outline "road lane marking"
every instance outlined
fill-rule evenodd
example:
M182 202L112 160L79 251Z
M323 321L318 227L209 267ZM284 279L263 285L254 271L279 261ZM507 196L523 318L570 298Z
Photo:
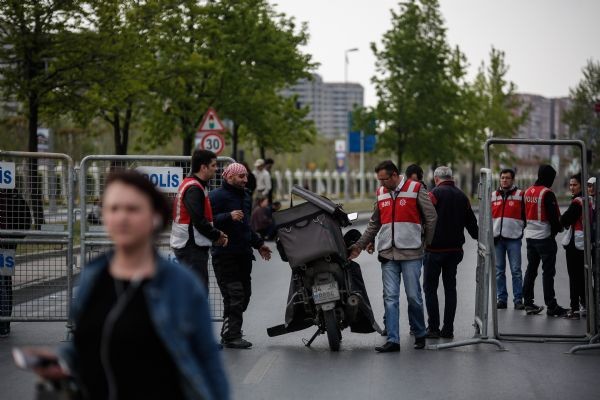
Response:
M243 384L259 384L262 380L277 357L277 355L272 353L268 353L261 357L254 366L248 373L244 379Z

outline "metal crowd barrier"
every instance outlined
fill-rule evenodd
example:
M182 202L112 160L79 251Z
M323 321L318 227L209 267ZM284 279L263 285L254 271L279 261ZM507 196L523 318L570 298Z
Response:
M489 344L497 346L499 350L506 350L499 341L488 336L489 284L493 284L495 288L495 276L492 272L494 269L494 249L491 210L491 203L485 199L491 199L492 183L492 173L490 169L486 168L482 168L480 174L480 180L478 196L479 200L479 228L478 253L476 273L476 291L474 325L475 333L472 339L465 340L435 345L427 345L428 349L436 350L452 348L478 344Z
M184 156L134 156L94 155L83 158L79 168L79 196L81 213L80 228L80 265L84 265L110 248L110 242L99 218L99 200L104 188L104 179L111 170L121 168L136 169L148 175L149 179L167 195L171 200L175 198L179 184L183 178L189 174L191 158ZM209 299L213 321L221 321L223 312L222 298L215 277L211 261L209 261ZM221 186L222 182L221 174L224 168L235 160L228 157L218 157L218 168L215 178L209 182L209 191ZM169 228L158 240L159 251L168 259L176 260L169 245Z
M588 309L586 321L586 332L579 335L551 334L546 332L535 333L515 332L508 333L499 331L498 316L496 301L496 285L495 280L491 280L492 290L492 306L494 334L497 339L504 340L547 342L588 342L592 338L597 337L598 331L598 296L594 294L594 279L592 271L590 219L589 210L589 196L583 196L584 205L583 209L584 225L584 264L586 287L586 302ZM587 173L588 169L585 143L579 140L505 139L488 139L484 145L485 165L489 169L491 164L490 155L490 147L495 144L500 145L507 145L511 144L526 145L571 146L579 149L582 181L582 190L585 190L585 184L588 178ZM486 236L487 244L493 248L493 237ZM536 283L541 286L541 281Z
M73 248L74 172L72 159L65 154L0 151L0 322L23 321L68 321L73 279Z

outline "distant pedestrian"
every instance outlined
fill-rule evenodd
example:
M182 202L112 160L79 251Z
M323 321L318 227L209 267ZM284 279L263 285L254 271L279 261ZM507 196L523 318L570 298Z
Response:
M72 341L65 344L59 353L80 387L83 399L195 399L214 400L229 399L228 385L218 348L215 342L206 292L197 276L188 269L162 258L155 247L155 239L164 229L169 219L171 210L164 196L141 174L130 169L112 172L107 178L102 199L102 215L105 228L115 250L99 257L83 268L71 312L75 328ZM68 378L69 372L62 369L61 363L37 368L36 372L46 379L56 380ZM49 351L35 350L43 358L57 360L57 356Z
M268 198L264 196L259 196L256 200L252 213L251 220L251 229L260 235L262 239L267 240L272 239L274 232L272 213L271 208L269 205Z
M426 250L423 284L428 315L428 338L454 338L454 322L457 304L456 278L458 264L463 260L463 252L462 247L465 242L464 229L466 229L471 237L476 240L478 239L478 229L477 222L468 198L460 189L455 186L451 168L442 165L434 170L434 180L436 185L430 193L431 199L437 213L437 223L433 240ZM442 330L439 329L440 321L437 291L439 283L441 273L444 290L445 303Z
M421 349L425 347L426 334L423 305L420 288L420 279L424 246L430 243L435 230L436 220L435 210L427 193L420 183L400 175L397 166L391 161L387 160L380 163L374 170L381 185L377 191L377 201L373 213L366 230L358 241L351 248L350 259L356 258L378 235L378 258L381 263L384 293L385 319L387 334L387 343L374 349L378 352L384 353L400 351L399 302L401 278L403 277L408 306L408 316L415 335L414 349Z
M26 201L17 189L0 189L0 239L21 239L26 235L4 234L2 230L17 231L25 231L31 229L32 219L31 210ZM0 243L0 252L2 255L2 268L0 268L0 316L5 317L11 317L13 309L13 283L12 279L15 269L17 243L5 243L4 240ZM4 337L10 335L10 322L6 321L0 321L0 337ZM12 257L12 262L8 259Z
M257 159L254 164L255 168L253 172L256 178L256 193L263 196L268 197L268 195L271 190L271 177L269 171L265 167L265 161L262 159Z
M580 319L580 311L586 311L584 255L584 205L581 181L581 174L579 173L572 176L569 181L569 187L572 193L572 201L569 207L560 218L560 223L567 231L562 240L562 244L565 249L570 292L570 309L564 317L568 319ZM590 215L592 214L592 210L590 206Z
M173 205L173 220L170 243L179 262L191 268L199 277L205 286L207 293L209 286L209 275L208 270L209 250L212 245L223 246L227 244L227 236L213 226L213 219L212 210L208 193L208 181L214 177L217 167L217 157L212 151L196 149L192 155L191 170L190 176L186 177L179 186L177 196Z
M559 306L555 297L554 280L556 272L556 258L557 250L556 235L563 230L560 221L560 213L556 197L551 188L557 173L551 165L540 165L538 172L538 178L534 184L525 191L525 204L527 223L525 230L525 236L527 244L527 255L528 263L524 279L523 290L526 315L539 314L545 307L534 304L534 286L541 260L543 273L542 279L543 285L544 301L547 307L547 316L562 317L569 311Z
M223 298L224 310L223 315L224 319L221 332L221 342L225 347L240 349L252 347L252 343L242 338L243 314L246 310L250 301L251 293L251 281L252 261L254 260L253 249L257 249L262 258L266 260L270 260L271 250L250 226L252 200L245 188L247 181L247 172L244 166L238 163L232 163L223 172L224 181L221 187L210 192L209 196L212 204L215 227L227 235L229 242L226 247L212 247L213 266L219 287Z
M514 185L515 172L511 169L503 169L500 173L500 187L492 193L491 204L493 223L493 230L495 250L497 301L497 309L506 309L508 298L506 283L506 260L508 256L512 279L513 302L515 310L524 310L524 305L522 299L522 287L523 283L521 263L521 252L523 232L526 222L524 199L524 192Z
M274 164L274 160L270 158L266 158L268 159L265 159L265 168L269 175L271 183L271 186L269 191L267 195L269 203L269 205L273 205L273 194L277 189L276 180L275 180L273 175L272 168Z

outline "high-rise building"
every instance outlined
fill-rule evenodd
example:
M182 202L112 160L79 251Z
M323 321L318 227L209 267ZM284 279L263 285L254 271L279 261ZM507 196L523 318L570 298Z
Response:
M316 127L319 133L325 137L332 138L344 136L348 130L348 112L353 110L357 106L364 106L364 89L362 85L356 83L324 82L320 75L314 74L312 79L302 79L296 84L286 89L281 93L285 96L298 95L298 106L302 107L306 106L310 107L310 112L307 117L315 122Z

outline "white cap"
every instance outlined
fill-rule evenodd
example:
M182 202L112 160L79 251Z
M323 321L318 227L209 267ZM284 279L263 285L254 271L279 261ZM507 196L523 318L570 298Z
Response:
M254 164L255 167L259 167L264 165L265 163L266 162L262 159L260 158L256 160Z
M590 177L587 182L589 184L595 184L596 182L596 177Z

